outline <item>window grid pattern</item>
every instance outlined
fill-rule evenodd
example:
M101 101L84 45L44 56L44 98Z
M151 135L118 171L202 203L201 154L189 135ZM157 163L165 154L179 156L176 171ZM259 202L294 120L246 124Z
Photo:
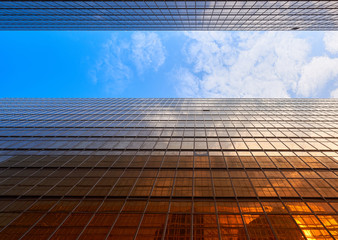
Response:
M124 99L0 99L0 239L117 239L215 239L338 239L338 168L337 115L338 101L332 99Z
M45 30L322 30L337 30L338 18L338 1L51 1L0 1L0 29L20 30L24 29Z

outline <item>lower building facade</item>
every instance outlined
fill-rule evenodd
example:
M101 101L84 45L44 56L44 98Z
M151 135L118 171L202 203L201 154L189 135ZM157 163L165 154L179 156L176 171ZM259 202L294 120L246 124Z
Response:
M237 239L295 239L338 239L338 101L333 99L10 99L3 98L0 102L0 239L183 239Z

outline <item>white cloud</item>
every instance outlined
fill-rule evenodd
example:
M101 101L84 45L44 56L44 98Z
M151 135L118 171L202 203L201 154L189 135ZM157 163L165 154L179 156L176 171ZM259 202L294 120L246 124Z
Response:
M324 41L326 50L334 54L337 54L338 52L338 31L334 32L326 32L323 39Z
M91 73L93 80L97 83L103 84L106 91L109 92L120 92L124 90L128 84L131 77L132 77L133 73L132 69L127 65L128 59L126 53L130 47L130 43L121 41L115 36L113 35L104 45L102 49L102 53L96 64L95 69Z
M189 70L184 68L180 68L177 72L177 76L180 80L179 84L176 85L176 92L177 92L179 96L190 97L201 97L200 94L200 79L189 71Z
M141 32L131 33L129 37L116 32L103 47L101 57L97 62L95 70L90 73L94 82L104 85L108 92L123 92L132 81L137 81L142 78L144 73L155 72L162 66L161 70L166 71L172 62L175 64L175 87L177 95L183 97L312 97L329 95L333 85L338 86L338 59L317 51L324 47L332 53L337 52L337 32L324 33L323 41L313 41L310 34L303 34L295 32L220 32L182 32L186 40L182 41L183 49L183 56L171 50L168 56L176 61L168 61L169 66L163 66L166 60L167 53L159 35L152 32ZM183 39L181 34L179 39ZM320 46L316 44L325 44Z
M331 98L338 98L338 88L332 91L331 92L330 94Z
M186 57L186 61L189 67L185 67L184 74L178 70L177 77L177 94L182 97L188 96L203 97L317 97L330 92L330 84L338 83L338 58L331 58L325 55L312 57L312 49L319 46L312 46L311 37L305 37L294 32L185 32L187 39L183 51ZM337 32L330 32L325 34L323 40L327 49L332 53L338 50L338 37Z
M165 62L165 50L162 44L161 40L157 34L153 33L136 32L132 36L132 56L135 63L139 71L143 72L145 68L153 68L156 72L160 66Z
M338 58L331 58L325 56L321 57L314 57L311 62L303 67L301 77L299 81L298 88L298 94L305 97L316 96L316 95L329 81L334 79L338 80Z
M242 33L220 32L194 32L190 33L186 33L188 40L184 51L193 70L187 75L191 74L190 79L201 79L193 85L199 85L197 96L208 97L289 97L290 93L296 90L299 77L302 67L305 63L310 50L310 45L304 39L298 38L292 33L268 32L246 32ZM183 93L188 92L192 92L182 74L177 76L180 91L178 92L179 96L184 96Z
M143 75L144 71L151 70L157 71L160 66L165 62L165 49L158 35L151 32L145 33L135 32L128 38L122 36L118 33L114 33L108 41L103 45L102 52L99 59L97 61L94 70L90 71L90 75L95 83L102 84L107 92L122 92L128 86L135 76ZM134 66L136 66L136 72Z

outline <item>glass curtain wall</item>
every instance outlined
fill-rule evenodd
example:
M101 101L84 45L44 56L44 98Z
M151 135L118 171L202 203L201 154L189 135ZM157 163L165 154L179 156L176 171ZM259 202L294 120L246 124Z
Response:
M0 239L9 239L204 239L286 239L338 239L338 101L332 99L6 99L0 99Z

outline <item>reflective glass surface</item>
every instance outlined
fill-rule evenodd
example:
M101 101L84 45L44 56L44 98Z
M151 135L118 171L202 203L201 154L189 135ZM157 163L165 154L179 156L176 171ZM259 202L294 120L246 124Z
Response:
M0 1L0 29L7 30L31 29L40 30L102 30L322 30L338 30L338 1L332 1L180 1L59 1L24 1L20 1Z
M70 99L0 99L0 239L212 239L338 239L338 100L329 99Z

